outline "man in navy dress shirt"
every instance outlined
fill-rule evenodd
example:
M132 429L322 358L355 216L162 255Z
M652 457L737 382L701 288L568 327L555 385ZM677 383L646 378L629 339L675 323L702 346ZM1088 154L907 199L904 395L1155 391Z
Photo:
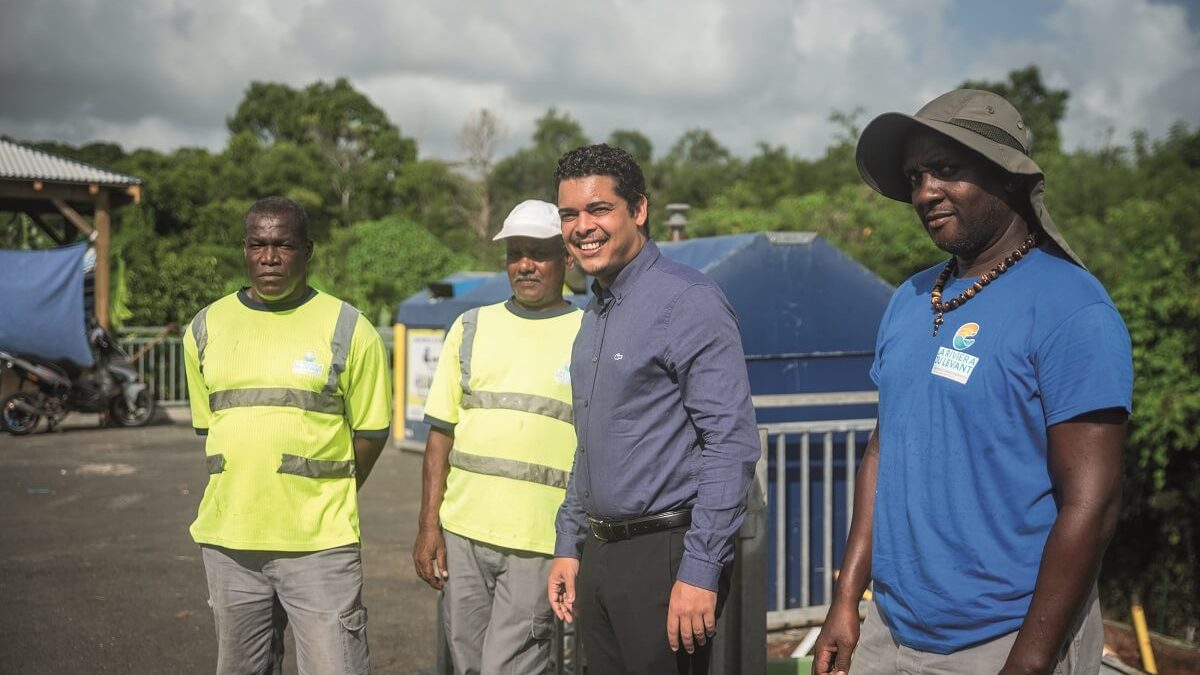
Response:
M627 152L604 144L569 151L560 160L556 175L564 241L585 272L595 278L592 297L574 345L571 370L578 447L567 493L556 522L557 538L548 591L555 614L567 621L577 618L590 671L601 673L705 673L733 559L734 539L745 514L747 493L760 451L745 362L736 316L719 287L700 272L665 258L648 235L648 200L642 171Z

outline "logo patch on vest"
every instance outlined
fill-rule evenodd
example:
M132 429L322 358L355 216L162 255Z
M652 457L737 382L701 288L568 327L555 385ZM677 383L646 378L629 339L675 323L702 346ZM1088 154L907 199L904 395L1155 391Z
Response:
M316 353L311 350L307 351L302 359L298 359L293 362L293 373L306 376L320 377L324 370L324 366L317 361Z
M555 372L554 379L559 383L569 385L571 382L569 364L561 367Z

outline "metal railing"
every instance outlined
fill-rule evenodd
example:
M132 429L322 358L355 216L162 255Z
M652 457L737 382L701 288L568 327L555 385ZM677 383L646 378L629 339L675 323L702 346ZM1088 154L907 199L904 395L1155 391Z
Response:
M875 425L874 418L829 421L776 423L759 426L765 456L770 456L767 492L769 496L770 544L772 578L767 580L773 592L768 601L767 624L770 630L811 625L821 622L827 613L836 573L835 564L840 559L853 513L855 473L870 434Z
M151 385L160 405L186 405L188 398L184 360L182 336L178 333L165 334L162 327L127 327L118 331L117 340L124 351L132 357L131 364L137 371L140 379ZM389 363L393 346L393 329L389 327L380 327L376 329L380 334L388 351Z
M837 570L853 515L855 479L858 465L877 420L873 418L797 421L759 424L759 433L768 475L762 486L768 497L768 515L771 521L769 576L765 581L772 591L768 600L767 625L769 631L821 624L828 610ZM878 391L854 391L754 396L755 409L805 408L831 406L877 405ZM813 537L815 525L819 537Z
M163 329L158 327L132 327L118 330L118 342L122 349L132 357L130 365L137 370L139 378L151 386L160 405L185 405L188 399L181 336L177 334L160 335Z

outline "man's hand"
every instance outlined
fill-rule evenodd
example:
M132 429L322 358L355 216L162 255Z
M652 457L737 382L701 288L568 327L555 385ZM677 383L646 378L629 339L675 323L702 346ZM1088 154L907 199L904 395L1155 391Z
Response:
M835 603L829 612L814 645L813 675L845 675L850 669L851 658L860 636L860 626L857 606L848 606L843 603Z
M715 634L717 593L677 580L672 588L667 617L667 636L672 651L678 651L681 643L689 654L694 652L696 646L702 646Z
M444 582L449 577L446 561L446 548L443 534L439 528L428 529L423 527L419 532L415 541L412 555L415 568L419 577L435 589L440 590L444 587Z
M552 563L548 580L548 595L551 606L556 616L567 623L573 623L575 617L574 612L574 604L576 597L576 580L581 562L576 558L564 557L556 557Z

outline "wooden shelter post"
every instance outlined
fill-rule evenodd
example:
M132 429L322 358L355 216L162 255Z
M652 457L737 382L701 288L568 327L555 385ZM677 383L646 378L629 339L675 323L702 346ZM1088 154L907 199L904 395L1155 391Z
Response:
M109 191L101 188L96 196L94 219L94 224L97 236L95 242L94 297L94 309L97 321L107 331L110 327L110 273L111 223Z

